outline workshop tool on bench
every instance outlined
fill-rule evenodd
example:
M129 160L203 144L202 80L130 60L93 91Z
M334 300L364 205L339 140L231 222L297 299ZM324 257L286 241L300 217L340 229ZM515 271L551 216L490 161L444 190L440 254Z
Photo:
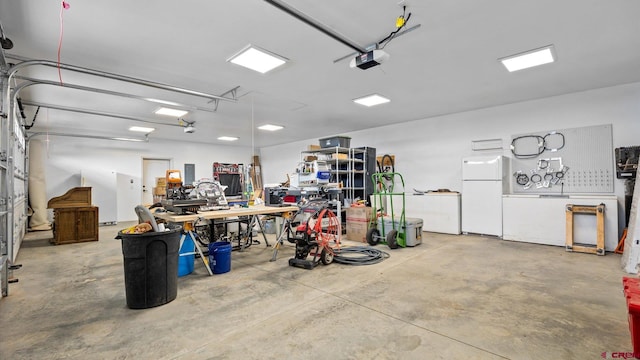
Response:
M199 210L202 211L225 210L230 208L229 207L224 191L227 187L220 184L220 182L212 179L204 178L194 182L194 187L189 194L189 199L203 199L207 201L206 205L202 205Z
M190 194L193 189L193 185L183 185L180 170L166 170L166 198L161 201L162 206L167 210L179 215L191 213L196 214L201 207L206 206L208 202L207 199L201 198L189 198Z

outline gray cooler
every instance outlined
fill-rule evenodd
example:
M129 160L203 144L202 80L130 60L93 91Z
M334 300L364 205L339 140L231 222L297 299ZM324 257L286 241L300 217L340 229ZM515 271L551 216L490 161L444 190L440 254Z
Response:
M400 216L395 216L395 228L399 233L404 232L406 233L406 246L412 247L418 245L422 243L422 237L423 219L417 218L413 218L405 217L406 226L406 230L400 228ZM382 234L382 222L384 219L384 234L381 235L386 237L388 232L394 228L394 223L393 225L390 216L385 216L378 219L378 229Z

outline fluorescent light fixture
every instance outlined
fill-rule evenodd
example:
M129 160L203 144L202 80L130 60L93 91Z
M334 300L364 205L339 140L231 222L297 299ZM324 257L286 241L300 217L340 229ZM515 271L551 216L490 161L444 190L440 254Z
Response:
M172 106L181 106L181 104L175 102L164 100L152 98L145 98L143 99L150 102L154 102L160 104Z
M280 130L284 128L283 126L268 124L264 124L266 125L259 126L258 129L262 130L271 131L275 131Z
M237 137L225 136L220 136L222 137L218 137L217 139L223 141L235 141L239 139Z
M552 44L545 47L536 49L499 59L509 72L512 72L549 63L555 62L553 48Z
M148 133L152 132L156 129L155 128L145 127L135 126L133 126L129 128L129 131L137 132Z
M263 74L280 66L286 63L288 60L271 52L249 45L239 52L231 57L227 61L250 69L259 72Z
M380 95L376 94L374 94L363 97L352 100L356 103L369 107L381 104L390 102L390 99L388 99Z
M148 138L146 139L125 138L122 137L114 137L109 139L121 141L138 142L148 142Z
M187 114L189 112L188 111L163 107L162 107L155 111L155 114L176 117L181 117Z

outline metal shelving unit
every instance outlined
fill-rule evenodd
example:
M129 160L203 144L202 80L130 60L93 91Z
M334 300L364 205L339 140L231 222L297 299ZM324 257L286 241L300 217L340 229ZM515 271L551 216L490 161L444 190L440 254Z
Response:
M371 156L371 149L373 150L373 161L375 161L375 149L371 148L359 148L331 147L314 150L302 151L302 156L309 155L313 155L317 157L319 161L325 161L329 166L331 174L330 183L342 183L343 197L346 203L351 203L357 199L366 200L372 189L368 188L367 184L370 180L370 173L375 171L375 169L368 169L368 164L372 159L367 158Z
M375 149L366 147L360 148L331 147L312 150L302 151L301 155L303 158L307 155L316 156L318 161L323 161L327 163L330 169L330 178L329 182L342 184L341 198L337 200L336 209L337 215L341 222L343 231L346 231L346 214L342 214L355 200L368 200L369 195L373 192L373 187L371 181L371 174L375 172L375 153Z

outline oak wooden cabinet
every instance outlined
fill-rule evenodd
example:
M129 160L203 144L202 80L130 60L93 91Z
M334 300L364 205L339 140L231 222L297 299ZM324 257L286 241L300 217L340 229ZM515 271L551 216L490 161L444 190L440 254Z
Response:
M81 242L94 241L98 241L98 235L99 231L98 226L98 207L91 205L91 187L76 187L61 196L53 198L48 202L48 208L53 208L54 215L53 230L53 238L51 242L55 245Z
M89 207L63 208L54 209L53 239L52 242L57 245L62 244L93 241L98 241L98 207L93 206Z

